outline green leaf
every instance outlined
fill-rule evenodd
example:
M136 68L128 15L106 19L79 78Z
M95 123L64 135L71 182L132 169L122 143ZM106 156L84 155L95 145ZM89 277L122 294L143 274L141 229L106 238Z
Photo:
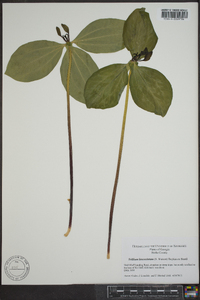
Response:
M163 74L156 70L146 67L140 67L135 63L131 63L130 66L131 71L130 84L130 88L133 100L139 107L147 111L152 112L158 115L165 116L171 104L172 99L173 95L173 91L170 83Z
M157 42L158 38L155 32L148 13L146 11L145 13L145 8L140 8L142 9L137 9L132 12L125 22L124 27L123 33L123 37L124 43L126 48L131 52L132 56L135 54L140 54L146 47L148 50L148 52L151 52L154 48Z
M115 64L103 68L94 73L88 80L86 84L84 93L86 105L89 108L100 108L102 109L114 107L118 104L120 97L124 89L128 82L127 67L125 64Z
M44 40L36 41L25 44L21 46L14 52L9 61L5 74L11 77L16 80L24 82L28 82L40 79L48 75L53 69L56 65L62 53L63 47L66 45Z
M87 51L95 53L106 53L115 52L120 50L124 48L123 37L123 31L124 21L119 19L100 19L91 23L85 27L75 39L73 42L74 43L81 48Z
M98 70L98 67L89 54L82 50L72 46L67 47L71 47L72 59L71 69L70 80L70 95L75 99L80 102L85 103L84 94L84 90L85 84L87 80L94 72ZM62 82L66 90L67 90L67 78L69 62L69 51L67 50L63 58L60 71L61 72L61 76Z

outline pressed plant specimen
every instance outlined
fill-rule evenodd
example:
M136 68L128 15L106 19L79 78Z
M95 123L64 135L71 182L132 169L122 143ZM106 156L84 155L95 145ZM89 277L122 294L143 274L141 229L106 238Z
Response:
M60 71L62 82L66 90L67 96L67 116L69 147L70 185L70 193L69 202L70 204L68 228L65 237L70 233L72 225L73 207L73 159L70 104L70 95L76 100L82 103L85 103L88 108L99 108L104 109L116 106L125 87L127 84L124 113L121 134L117 167L111 203L109 225L107 258L110 258L110 248L112 224L115 200L118 182L124 138L125 127L128 104L129 90L135 103L143 109L164 117L168 110L172 100L172 89L171 85L164 75L154 69L139 66L137 62L146 61L150 59L158 39L148 14L144 8L133 10L126 21L115 19L100 19L93 22L86 26L74 40L70 41L69 27L63 24L61 25L66 34L62 35L60 29L56 27L57 34L64 40L65 44L44 40L30 42L19 47L13 54L9 60L5 74L16 80L23 82L28 82L40 79L48 75L58 63L64 48L66 51L62 60ZM131 52L131 60L126 64L114 64L103 68L99 70L96 64L91 57L86 51L96 53L106 53L119 51L125 47ZM73 46L75 43L79 48Z
M104 109L116 106L125 87L127 86L124 111L122 125L120 142L117 166L111 202L109 221L107 252L107 258L110 259L110 252L111 236L113 217L114 208L117 188L120 168L123 145L125 129L126 118L128 106L129 90L136 105L145 110L154 113L163 117L165 116L171 104L173 93L171 84L163 74L156 70L148 67L139 66L139 61L146 61L150 59L158 39L150 19L149 14L145 12L145 8L141 8L133 11L124 23L123 32L121 39L128 51L130 51L131 59L127 64L115 64L107 66L94 72L86 82L84 94L86 106L89 108L93 108Z
M18 81L23 82L29 82L41 79L48 75L54 68L57 64L62 54L64 48L66 50L61 63L60 71L62 83L66 90L67 96L67 121L68 129L69 151L70 186L70 196L68 200L70 204L68 229L65 235L66 237L70 233L72 225L73 207L73 185L74 187L73 164L72 137L71 126L70 95L76 100L82 103L85 103L84 94L84 88L87 80L98 68L96 64L90 55L85 51L89 51L95 53L101 52L102 53L120 51L124 46L121 37L123 30L124 21L117 19L101 19L93 22L86 26L74 40L70 42L70 36L69 27L64 24L60 24L65 32L63 36L59 27L56 27L57 34L65 41L61 44L53 41L42 40L30 42L19 47L12 55L8 63L5 74ZM79 48L72 46L74 42Z

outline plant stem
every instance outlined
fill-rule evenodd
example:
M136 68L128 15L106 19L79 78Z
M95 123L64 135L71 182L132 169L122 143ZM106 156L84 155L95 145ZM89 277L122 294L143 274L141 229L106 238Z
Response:
M125 127L127 112L128 105L129 87L130 86L129 84L131 71L130 70L128 78L128 82L127 86L125 103L123 119L121 133L120 144L119 148L118 161L117 166L115 179L112 197L110 209L109 226L108 242L107 249L107 259L111 258L110 257L110 250L111 236L112 226L113 216L115 201L116 194L119 176L119 175L121 160L123 145L124 137Z
M73 206L73 159L72 144L71 125L70 105L70 93L69 95L70 79L71 67L72 59L71 46L68 47L69 55L69 63L67 77L67 118L68 130L69 148L69 155L70 173L70 197L69 201L70 203L69 222L68 229L66 233L63 235L68 236L69 232L70 233L72 225Z

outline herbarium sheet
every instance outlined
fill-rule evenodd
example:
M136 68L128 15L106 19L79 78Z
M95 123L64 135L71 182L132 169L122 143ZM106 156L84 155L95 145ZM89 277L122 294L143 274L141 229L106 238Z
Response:
M198 3L3 3L3 190L2 199L3 214L2 263L2 284L61 284L148 283L198 283L198 64L197 30L198 26Z

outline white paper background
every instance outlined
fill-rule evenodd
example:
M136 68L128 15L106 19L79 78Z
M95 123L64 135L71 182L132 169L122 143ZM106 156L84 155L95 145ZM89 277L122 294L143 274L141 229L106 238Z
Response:
M36 4L8 3L3 5L3 73L13 52L21 45L34 40L50 40L62 43L54 28L62 23L69 25L72 41L86 25L99 18L119 18L125 20L134 9L144 7L149 14L159 39L150 61L140 64L157 69L167 77L173 86L173 102L165 118L143 111L135 105L130 95L121 169L115 207L110 260L106 260L107 234L110 203L116 167L125 93L122 94L119 105L109 110L89 110L83 104L71 99L72 128L74 156L74 208L73 227L69 237L64 237L68 224L69 173L68 150L68 141L66 125L66 94L61 82L59 70L60 62L48 77L31 83L20 83L3 74L3 236L2 265L13 255L23 255L28 261L31 268L29 275L21 282L14 282L8 278L2 270L4 284L59 284L82 283L122 283L121 266L121 246L123 237L146 236L181 237L198 235L198 193L197 184L198 162L197 158L198 148L197 135L198 101L197 86L198 82L197 61L197 3L142 3L72 3ZM190 21L160 21L157 17L157 8L190 8ZM91 54L99 67L115 63L127 63L131 58L129 52L125 49L119 52L110 54Z

